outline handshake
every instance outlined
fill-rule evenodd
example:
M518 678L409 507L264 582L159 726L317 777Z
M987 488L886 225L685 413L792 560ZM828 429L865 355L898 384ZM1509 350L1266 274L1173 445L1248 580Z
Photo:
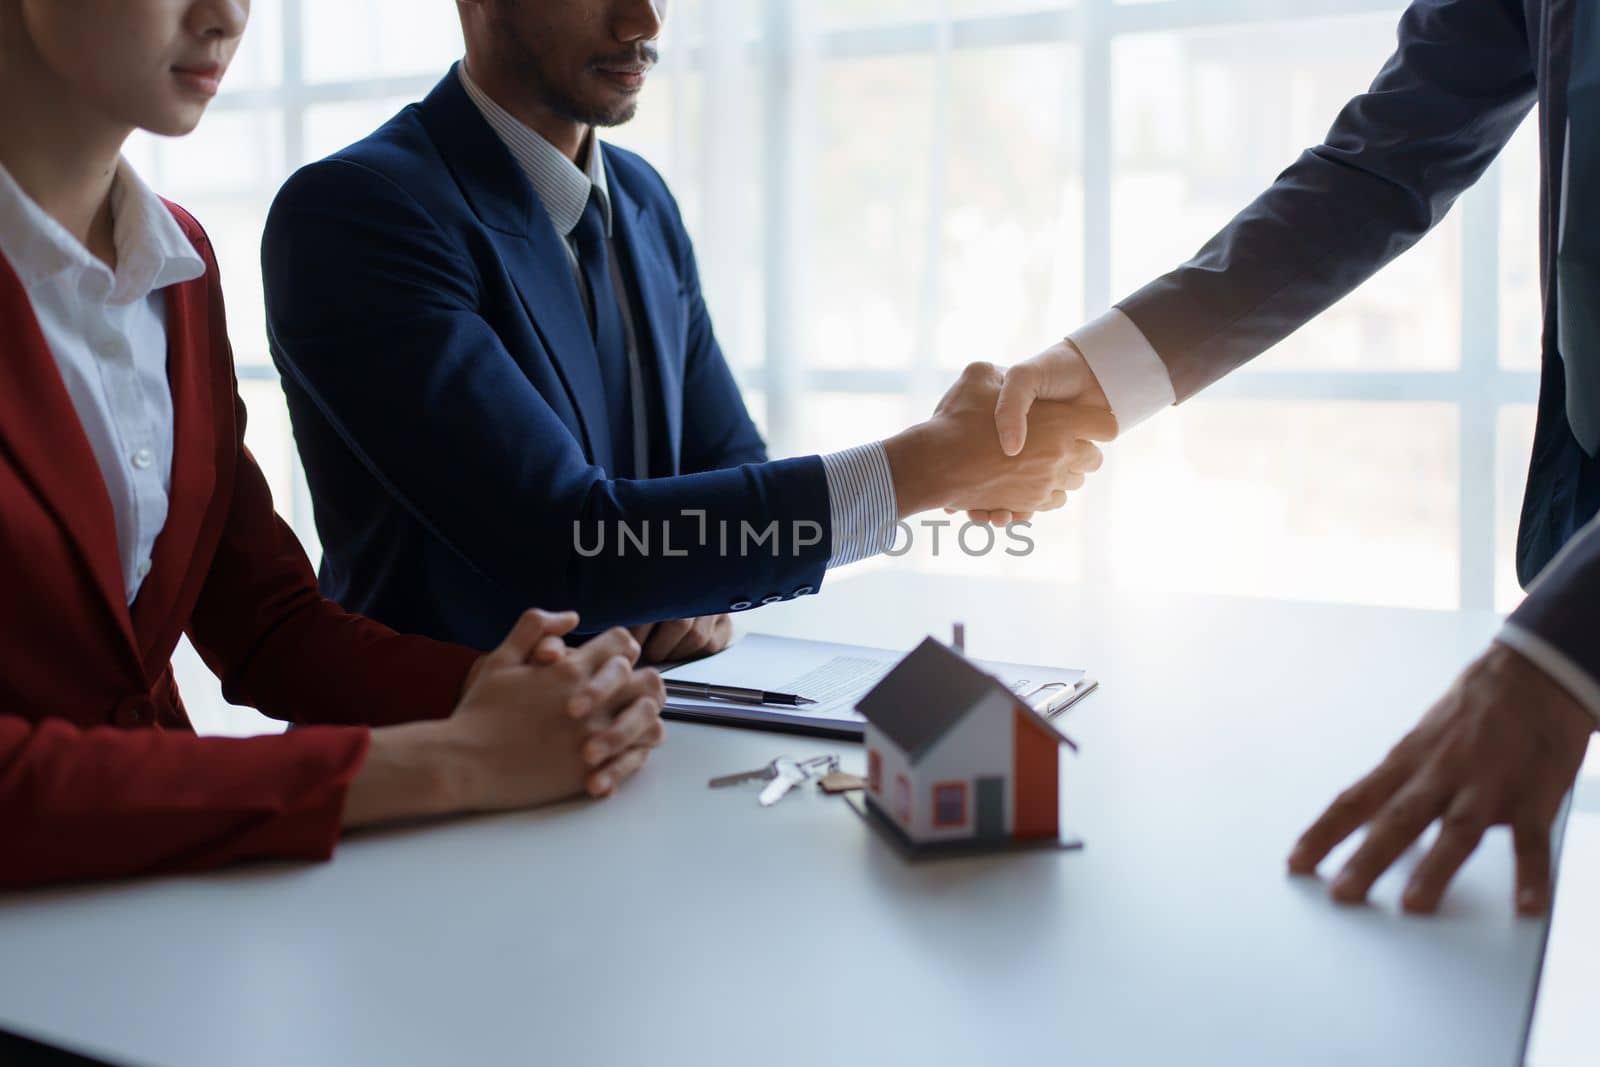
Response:
M563 640L578 624L577 614L527 611L499 647L477 661L449 718L373 729L363 767L350 785L343 814L346 828L467 811L493 811L529 807L577 796L605 797L640 770L664 736L661 713L665 698L661 677L642 662L690 658L719 650L730 637L726 616L607 631L573 650ZM1002 525L1059 507L1102 463L1096 442L1114 439L1118 427L1091 372L1071 344L1064 343L1004 373L989 363L972 363L940 401L932 417L883 442L901 519L935 508L966 511L976 520Z
M934 508L967 512L974 521L1003 525L1029 519L1035 512L1059 509L1102 463L1102 454L1093 442L1113 440L1118 426L1091 371L1073 346L1064 342L1005 372L989 363L971 363L941 400L931 418L884 441L901 519Z

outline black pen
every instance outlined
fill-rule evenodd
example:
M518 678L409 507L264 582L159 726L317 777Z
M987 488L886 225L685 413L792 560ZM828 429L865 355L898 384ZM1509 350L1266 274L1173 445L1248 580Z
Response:
M804 706L816 703L816 701L796 694L775 692L735 686L706 684L666 678L665 685L668 696L682 696L705 700L717 700L752 705Z

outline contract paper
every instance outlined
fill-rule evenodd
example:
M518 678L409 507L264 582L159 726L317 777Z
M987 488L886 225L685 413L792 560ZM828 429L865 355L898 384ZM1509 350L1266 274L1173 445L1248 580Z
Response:
M806 706L752 705L668 695L665 711L669 717L854 737L863 735L865 721L854 706L907 653L899 651L751 633L717 655L663 670L664 679L798 694L817 702ZM1093 689L1084 670L976 660L972 663L997 677L1017 695L1037 707L1049 699L1056 714Z

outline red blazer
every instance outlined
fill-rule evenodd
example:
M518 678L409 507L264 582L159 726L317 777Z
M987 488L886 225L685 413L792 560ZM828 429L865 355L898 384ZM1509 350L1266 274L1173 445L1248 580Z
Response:
M169 518L154 547L153 566L130 610L125 601L111 505L99 469L19 279L0 256L0 886L204 868L246 857L327 858L337 840L345 791L364 759L369 726L449 714L476 652L394 633L319 596L312 570L291 530L275 515L265 479L244 446L245 409L237 394L216 262L208 240L192 216L173 205L173 213L206 262L205 276L167 289L168 376L176 413ZM275 718L318 726L248 740L196 737L174 684L169 658L185 632L235 703L250 705Z

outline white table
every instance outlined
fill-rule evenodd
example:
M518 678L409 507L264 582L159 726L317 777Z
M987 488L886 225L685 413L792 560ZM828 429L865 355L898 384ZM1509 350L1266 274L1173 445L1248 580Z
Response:
M0 1025L128 1062L165 1065L408 1064L1223 1064L1516 1064L1521 1052L1546 925L1511 916L1509 848L1493 831L1431 921L1402 918L1395 902L1414 855L1378 884L1369 908L1332 907L1318 882L1286 877L1283 860L1295 836L1337 790L1368 768L1496 628L1493 616L1122 594L1114 603L1063 588L879 572L743 619L755 629L901 646L964 618L975 656L1090 666L1105 686L1068 717L1083 752L1065 768L1065 821L1087 839L1086 850L907 865L836 800L805 791L763 811L750 793L706 790L709 775L758 765L774 755L843 749L847 765L862 763L860 747L680 724L642 777L612 801L382 833L348 841L330 865L276 865L109 887L83 887L0 897Z

